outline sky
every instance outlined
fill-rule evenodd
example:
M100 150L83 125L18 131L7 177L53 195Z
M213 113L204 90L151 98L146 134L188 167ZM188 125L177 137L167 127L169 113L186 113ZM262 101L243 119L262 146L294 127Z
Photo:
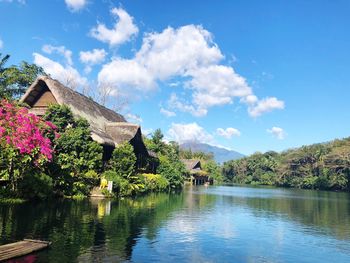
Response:
M272 150L277 151L350 136L350 30L350 0L267 1L252 0L218 1L168 1L54 0L47 1L31 0L0 0L0 53L12 55L8 63L17 65L23 60L40 66L55 79L125 115L129 121L139 123L147 136L160 127L167 140L185 141L193 140L227 148L246 154Z

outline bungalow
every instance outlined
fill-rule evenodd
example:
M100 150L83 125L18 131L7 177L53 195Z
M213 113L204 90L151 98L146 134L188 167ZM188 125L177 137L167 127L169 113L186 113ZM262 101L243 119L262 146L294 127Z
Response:
M213 180L209 178L208 174L204 171L202 169L200 160L192 159L182 159L181 161L183 162L187 171L187 177L191 184L198 185L204 184L206 183L213 184Z
M146 167L148 159L156 159L149 154L142 138L141 128L139 125L127 122L123 116L97 103L91 99L71 89L66 87L59 82L47 76L41 76L29 87L27 91L22 97L20 102L25 103L30 107L29 111L39 116L44 115L50 104L69 105L75 117L83 117L89 122L90 126L92 139L101 144L104 149L104 160L108 160L114 148L124 142L128 142L134 147L134 151L137 158L137 168L141 168Z

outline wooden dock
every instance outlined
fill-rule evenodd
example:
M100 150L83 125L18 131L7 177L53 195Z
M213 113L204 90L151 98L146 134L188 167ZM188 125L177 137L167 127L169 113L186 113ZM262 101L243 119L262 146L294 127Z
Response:
M0 261L8 260L14 258L26 255L31 253L37 251L41 250L51 245L51 242L38 240L24 239L25 240L0 246Z

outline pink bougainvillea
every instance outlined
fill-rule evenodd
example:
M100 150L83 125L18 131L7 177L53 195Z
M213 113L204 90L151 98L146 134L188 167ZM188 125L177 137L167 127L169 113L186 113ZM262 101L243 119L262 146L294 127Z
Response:
M53 152L53 148L50 139L46 137L46 134L54 133L56 129L55 125L49 122L44 121L39 117L28 112L28 109L19 107L3 99L0 103L0 146L4 149L12 150L15 155L24 156L30 156L32 161L37 165L47 161L51 161Z

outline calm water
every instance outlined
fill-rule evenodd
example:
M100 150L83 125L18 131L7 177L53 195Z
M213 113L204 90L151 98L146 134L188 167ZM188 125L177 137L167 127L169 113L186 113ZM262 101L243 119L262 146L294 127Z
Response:
M185 189L181 194L164 194L152 195L133 200L108 201L106 200L64 201L45 203L30 203L0 207L0 231L2 244L25 238L45 239L53 242L51 249L12 262L176 262L332 262L350 262L350 194L340 193L270 188L257 188L221 186L208 188L202 187Z

